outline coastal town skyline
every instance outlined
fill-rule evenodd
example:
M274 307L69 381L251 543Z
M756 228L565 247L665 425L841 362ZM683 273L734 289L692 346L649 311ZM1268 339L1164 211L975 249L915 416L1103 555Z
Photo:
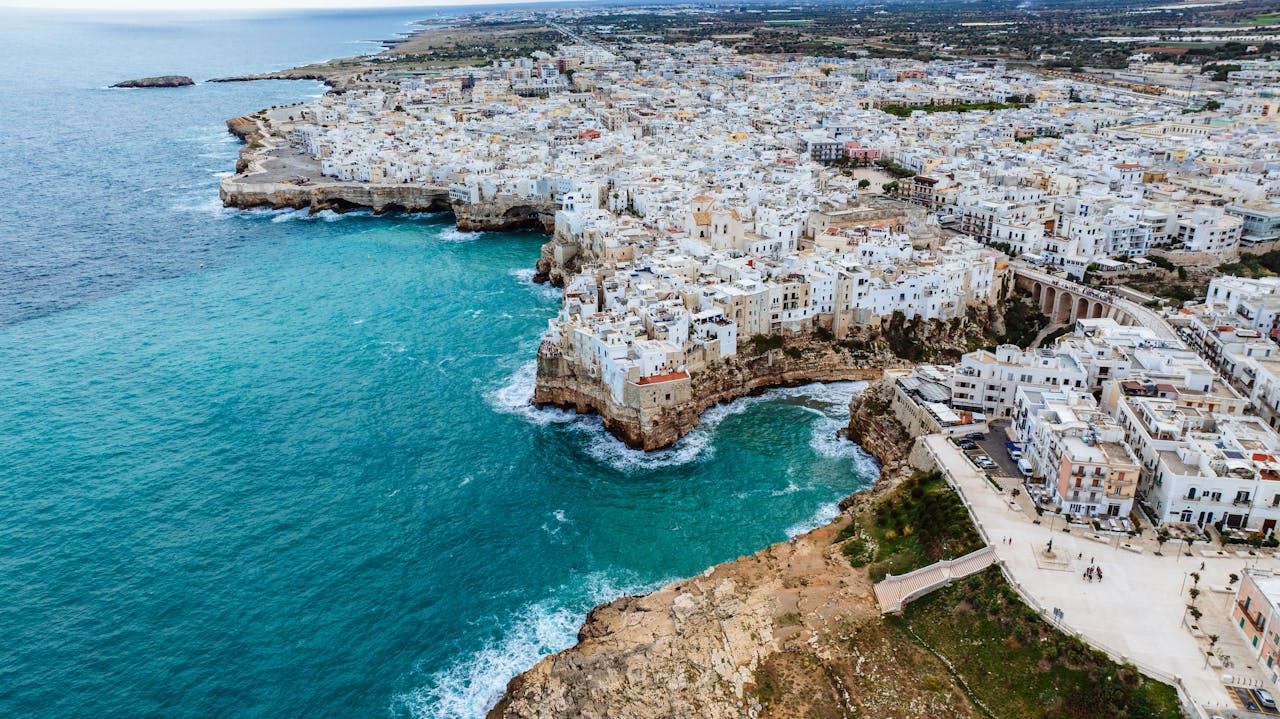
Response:
M259 10L263 11L284 10L367 9L421 9L479 7L498 5L547 4L546 0L470 0L463 2L451 0L225 0L216 2L212 0L191 0L178 6L165 0L2 0L0 9L13 8L36 10L69 10L111 13L116 12L147 12L180 13L238 10ZM588 4L599 0L558 0L564 4Z
M0 45L17 101L0 107L11 141L0 156L0 193L11 199L0 282L0 529L0 716L389 716L395 719L723 719L827 716L1067 719L1259 719L1280 714L1280 10L1267 0L1068 2L729 3L358 4L297 0L171 13L146 0L53 8L3 12Z

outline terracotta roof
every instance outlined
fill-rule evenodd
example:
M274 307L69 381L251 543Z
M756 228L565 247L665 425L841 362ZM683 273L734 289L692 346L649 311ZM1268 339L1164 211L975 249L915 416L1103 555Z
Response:
M690 378L688 373L683 371L676 371L659 375L652 375L640 378L637 383L639 385L647 385Z

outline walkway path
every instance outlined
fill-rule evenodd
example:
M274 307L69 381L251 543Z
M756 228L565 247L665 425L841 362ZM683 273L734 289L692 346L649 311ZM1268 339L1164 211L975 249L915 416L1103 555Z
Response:
M988 546L952 560L943 560L897 577L890 575L873 587L882 614L900 611L905 604L951 583L952 579L959 579L969 576L985 569L995 562L996 556L994 549Z
M1226 611L1229 594L1212 590L1229 584L1228 576L1250 566L1280 572L1280 561L1272 556L1183 556L1184 545L1164 545L1164 557L1154 554L1154 543L1125 550L1118 538L1098 541L1078 532L1064 533L1061 520L1045 515L1042 523L996 490L954 444L939 434L923 437L926 449L965 501L983 538L991 544L1004 571L1024 599L1052 621L1052 608L1063 610L1060 626L1120 661L1132 662L1149 675L1181 685L1190 699L1201 706L1231 706L1230 696L1221 681L1221 670L1210 666L1198 643L1183 623L1187 610L1191 571L1201 572L1199 604L1205 613ZM1081 574L1091 564L1103 567L1105 581L1086 582ZM1234 671L1239 674L1249 663L1243 651L1234 656ZM1050 538L1053 542L1054 561L1041 561Z
M1075 294L1101 301L1128 315L1141 325L1150 329L1161 339L1178 339L1178 336L1169 323L1157 313L1148 308L1118 296L1091 288L1053 275L1020 261L1015 261L1010 264L1015 274ZM1111 296L1099 299L1098 294Z

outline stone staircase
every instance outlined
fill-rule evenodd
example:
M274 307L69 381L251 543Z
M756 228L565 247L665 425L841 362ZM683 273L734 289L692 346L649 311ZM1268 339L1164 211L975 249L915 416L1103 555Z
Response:
M952 580L966 577L986 569L997 560L994 547L987 546L956 559L943 560L900 576L889 575L874 586L874 592L882 613L899 612L909 602L939 588L949 585Z

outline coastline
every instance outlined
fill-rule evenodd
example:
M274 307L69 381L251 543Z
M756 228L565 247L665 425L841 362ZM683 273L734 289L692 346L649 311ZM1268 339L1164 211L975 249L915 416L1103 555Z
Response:
M576 645L547 657L510 680L503 696L487 715L488 719L549 719L556 716L657 718L668 716L700 716L715 719L763 715L762 671L779 663L830 660L829 648L819 646L831 638L881 621L867 569L851 569L839 545L838 533L913 474L906 455L911 443L894 420L862 410L888 386L883 381L871 384L852 399L848 441L856 441L881 464L876 482L842 499L839 514L824 525L639 596L626 596L593 608L583 622ZM921 692L912 710L900 716L972 716L948 690ZM887 667L909 655L911 666L925 658L868 638L864 657ZM864 710L892 711L899 699L896 689L888 685L859 695L856 704ZM849 709L848 688L838 679L833 683L845 690L846 696L823 698Z

